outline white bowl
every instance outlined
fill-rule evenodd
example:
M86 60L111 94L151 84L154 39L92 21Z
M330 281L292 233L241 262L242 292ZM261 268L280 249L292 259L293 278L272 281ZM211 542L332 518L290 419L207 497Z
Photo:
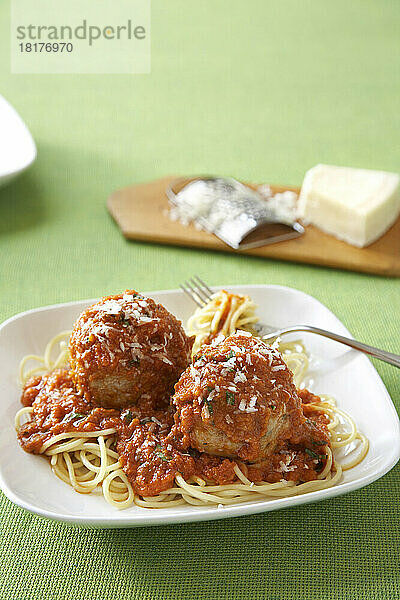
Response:
M329 498L363 487L381 477L395 465L400 455L400 430L398 417L384 384L367 357L329 340L310 334L301 334L312 357L307 385L315 393L328 393L336 397L339 406L352 415L358 427L370 439L370 449L362 463L344 473L342 481L334 487L297 496L254 501L222 508L185 506L153 510L134 506L121 511L107 504L100 494L79 495L52 474L47 460L42 457L25 453L18 445L14 428L14 415L19 408L20 388L17 381L18 362L27 353L42 353L48 340L61 330L69 329L82 310L93 302L88 300L36 309L17 315L0 326L0 486L11 501L32 512L50 518L89 527L127 527L208 520L264 512ZM261 320L279 326L303 323L319 326L343 335L350 335L345 327L323 304L304 293L285 286L230 286L229 290L249 294L259 306L258 312ZM148 293L156 300L162 303L185 323L194 308L189 299L179 290Z
M37 152L35 143L27 127L21 118L12 106L0 95L0 186L4 185L9 182L19 174L25 170L33 163L36 158Z

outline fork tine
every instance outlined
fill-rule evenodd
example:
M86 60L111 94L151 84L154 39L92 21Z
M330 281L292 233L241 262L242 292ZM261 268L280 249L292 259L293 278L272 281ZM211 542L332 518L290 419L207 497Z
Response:
M197 294L193 289L191 285L186 281L183 283L186 285L180 284L181 288L186 295L200 307L204 307L205 303Z
M202 285L205 290L207 290L207 291L210 296L210 298L213 294L214 293L211 288L209 288L205 281L204 281L197 275L195 275L195 279Z
M205 295L207 299L207 303L211 298L214 292L208 287L208 285L198 276L196 275L191 279L196 282L197 287L202 291L203 295Z
M189 281L196 294L200 297L205 304L209 301L209 297L208 294L203 291L194 278L190 278Z
M182 284L180 284L180 287L185 294L186 295L198 306L201 307L204 305L200 303L194 296L191 291Z

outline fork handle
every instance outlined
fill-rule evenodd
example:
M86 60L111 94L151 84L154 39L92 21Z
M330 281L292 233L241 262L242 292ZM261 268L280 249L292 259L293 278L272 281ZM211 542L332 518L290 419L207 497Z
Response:
M314 333L344 344L378 359L400 368L400 356L357 341L316 327L304 325L296 326L287 328L274 332L273 337L277 337L286 333L299 332L307 332ZM263 338L272 337L272 335L268 335Z

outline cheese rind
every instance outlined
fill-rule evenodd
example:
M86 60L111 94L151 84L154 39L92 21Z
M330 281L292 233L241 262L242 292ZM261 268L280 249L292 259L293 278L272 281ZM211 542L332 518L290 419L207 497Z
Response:
M299 215L306 224L312 224L324 231L355 246L364 247L375 241L385 233L393 224L399 215L400 211L400 176L393 173L319 164L308 171L305 176L299 199L298 208Z

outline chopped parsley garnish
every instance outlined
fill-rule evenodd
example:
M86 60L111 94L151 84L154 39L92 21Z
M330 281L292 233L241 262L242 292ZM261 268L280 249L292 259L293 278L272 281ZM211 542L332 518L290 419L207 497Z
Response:
M205 402L211 416L213 414L213 410L212 401L211 401L207 399L205 399Z
M129 410L124 414L123 418L125 422L125 423L130 424L133 418L133 413Z
M234 405L235 403L235 394L232 392L228 390L227 392L226 390L226 403L229 405Z
M227 356L228 359L233 358L235 355L233 351L231 349L229 353Z
M314 445L318 446L327 445L325 444L329 443L323 440L312 440L312 442Z
M274 411L276 409L276 405L270 405L271 410Z
M328 456L326 455L320 455L308 448L306 448L305 451L308 455L317 460L323 460L328 458Z
M207 407L210 414L211 416L213 413L212 398L205 398L204 401ZM207 392L210 393L214 391L214 388L210 386L207 386Z
M161 445L159 444L158 444L155 449L155 454L164 461L168 463L170 459L167 458L164 453Z
M72 412L68 414L65 418L65 420L70 421L77 419L85 418L87 416L86 414L78 413L73 410Z
M128 367L131 368L131 367L140 365L140 358L137 356L134 357L128 361Z
M121 324L126 325L130 325L130 320L128 318L127 319L123 313L121 313L118 320Z

